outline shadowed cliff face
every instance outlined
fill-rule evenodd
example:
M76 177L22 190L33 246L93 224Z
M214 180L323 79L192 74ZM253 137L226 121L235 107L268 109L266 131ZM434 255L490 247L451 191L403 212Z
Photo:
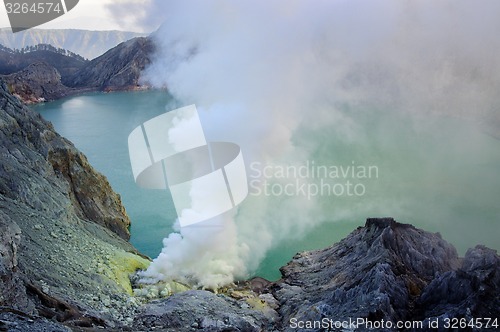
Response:
M22 70L13 74L7 75L3 77L8 85L10 92L18 96L24 103L36 103L42 101L50 101L58 99L68 95L72 93L72 89L65 86L61 83L61 76L57 69L44 62L34 62Z
M104 91L123 90L131 90L139 88L141 84L139 81L142 70L150 63L150 59L154 50L154 46L150 38L140 37L134 38L118 45L85 65L73 75L63 79L63 83L69 87L78 88L93 88Z
M120 197L114 193L105 177L92 169L85 156L78 151L71 143L58 135L53 129L51 124L46 122L37 114L21 106L12 96L6 94L6 88L3 84L0 91L1 122L0 133L2 140L1 153L0 194L6 197L14 199L36 209L48 210L49 204L57 204L69 198L71 202L71 209L80 217L109 228L124 239L128 240L130 236L128 229L130 225L130 221L121 203ZM56 195L50 190L53 185L58 189Z
M29 314L37 314L62 321L74 320L93 321L83 317L103 317L96 312L105 310L110 320L119 319L123 314L112 308L111 298L120 299L125 303L131 291L128 274L148 264L128 242L130 221L117 194L113 192L106 178L91 167L84 156L68 141L57 134L51 125L34 112L22 106L17 99L8 93L6 85L2 82L0 86L0 300L0 307L8 306ZM128 307L122 303L124 310Z

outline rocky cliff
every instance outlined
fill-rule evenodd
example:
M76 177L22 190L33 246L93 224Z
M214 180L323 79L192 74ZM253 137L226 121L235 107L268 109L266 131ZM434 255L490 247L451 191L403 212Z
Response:
M22 70L13 74L3 76L3 78L7 84L9 91L25 103L28 104L55 100L76 92L76 91L65 86L61 82L61 76L55 68L44 62L35 62Z
M150 57L154 50L154 46L152 42L149 38L139 37L120 44L99 57L89 62L73 75L63 82L68 86L76 88L94 88L98 90L108 91L119 90L131 90L141 88L140 73L150 61Z
M9 94L7 85L1 81L0 89L0 311L2 315L21 317L20 320L43 321L42 317L75 325L108 325L123 318L133 308L133 302L127 302L132 292L128 274L149 264L128 242L130 221L117 194L113 192L106 178L91 167L84 156L68 141L57 134L51 125L34 112L22 106L16 98Z
M479 246L468 251L464 259L459 258L454 247L442 239L440 235L426 232L409 225L397 223L391 218L374 218L367 220L365 227L359 228L342 241L326 249L298 254L291 262L281 269L283 279L274 286L273 294L280 304L279 312L282 319L279 328L286 331L293 331L297 322L320 322L324 319L339 322L355 321L359 319L376 324L382 322L422 322L422 327L413 330L430 330L429 322L439 321L439 329L434 330L446 331L446 319L466 319L468 323L473 318L500 318L500 261L496 251ZM368 325L358 325L355 330L366 330ZM313 327L307 331L323 331L324 329ZM384 330L398 330L395 326ZM478 327L470 330L482 330Z

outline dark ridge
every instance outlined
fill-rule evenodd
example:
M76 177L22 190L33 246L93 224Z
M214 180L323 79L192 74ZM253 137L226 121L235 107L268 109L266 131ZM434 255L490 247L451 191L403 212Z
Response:
M63 49L59 49L47 44L40 44L36 46L31 46L18 50L14 50L4 47L0 47L0 74L5 75L11 74L24 69L35 62L44 62L57 69L61 76L64 78L73 74L85 65L89 61L72 52Z

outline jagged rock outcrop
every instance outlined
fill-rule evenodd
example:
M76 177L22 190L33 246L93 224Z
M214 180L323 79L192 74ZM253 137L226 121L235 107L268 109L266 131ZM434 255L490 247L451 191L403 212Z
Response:
M468 322L473 321L477 318L500 318L500 258L494 250L479 245L474 248L468 250L459 269L441 274L426 287L417 303L417 312L421 311L419 317L427 322L436 320L440 321L440 326L444 327L445 318L459 318L464 319Z
M367 220L365 227L357 229L342 241L326 249L298 254L291 262L281 269L283 279L275 285L273 293L280 304L279 312L282 318L280 329L293 331L294 322L320 322L324 318L339 322L361 318L373 322L388 321L392 322L418 320L427 322L430 317L461 317L468 311L493 318L500 316L499 295L500 290L498 264L499 257L493 250L480 247L468 252L462 264L455 249L437 234L428 233L409 225L397 223L392 218L372 219ZM320 328L312 328L307 331L320 331ZM359 330L364 330L364 326L358 326Z
M8 86L10 92L15 95L25 103L35 103L45 101L52 101L74 93L74 90L64 86L61 82L61 76L55 68L44 62L36 62L31 64L27 67L20 71L3 77Z
M0 302L0 315L19 315L19 312L35 319L41 317L74 325L90 326L94 325L111 326L133 314L138 304L130 301L131 289L129 274L140 268L145 268L148 263L128 242L130 222L117 194L113 192L106 178L93 169L82 154L68 141L57 134L50 123L46 122L36 113L21 105L19 101L9 93L6 84L0 82Z
M131 90L141 88L141 84L139 81L141 72L150 62L150 57L154 50L153 42L149 38L143 37L138 37L122 43L95 59L89 62L73 75L62 81L68 86L78 88L93 88L104 91L123 90Z
M404 320L411 317L414 303L425 287L436 275L452 270L458 266L459 262L456 250L437 235L419 230L410 225L396 223L392 218L385 219L368 219L364 228L360 228L336 245L322 250L299 254L288 264L282 268L283 280L275 294L282 305L280 309L284 323L293 318L304 321L319 321L325 317L340 321L349 318L367 318L371 320Z

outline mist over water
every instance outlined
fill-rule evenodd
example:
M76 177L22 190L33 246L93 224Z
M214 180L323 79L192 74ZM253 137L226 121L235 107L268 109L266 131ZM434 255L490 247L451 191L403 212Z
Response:
M413 122L399 118L396 111L381 112L374 118L366 117L364 112L345 111L355 115L353 119L365 134L365 138L356 142L341 140L342 135L330 130L299 130L293 139L310 148L315 165L336 165L349 167L354 160L357 166L367 162L378 166L379 177L357 181L366 186L366 194L360 197L311 197L321 214L313 227L304 216L304 225L287 225L287 220L278 218L296 211L283 209L285 197L249 196L240 209L260 209L263 201L276 209L268 208L267 225L249 222L249 228L254 226L264 228L269 234L276 233L269 251L265 253L256 271L248 270L250 275L257 275L272 279L280 278L278 268L287 262L298 251L325 247L341 239L364 221L367 216L389 215L432 231L439 231L462 252L480 242L499 250L497 241L499 208L497 202L500 185L496 171L500 168L500 141L482 132L480 128L460 119L451 120L445 117L438 117L426 127L414 128ZM131 241L141 252L156 258L162 247L162 239L172 232L176 216L169 192L138 188L134 182L128 156L127 136L134 127L148 119L164 112L164 104L170 100L159 92L130 92L128 93L93 94L45 104L35 107L45 118L53 122L57 131L74 142L88 157L90 162L107 176L113 187L119 193L132 220ZM456 136L466 132L477 140L468 145L458 145ZM281 226L272 220L282 220L288 233L280 234ZM300 195L295 202L308 202L306 197ZM236 215L236 225L246 222ZM177 248L181 259L186 251ZM249 167L249 179L256 173ZM226 241L219 241L221 248L225 248ZM274 184L282 179L269 179ZM285 179L286 184L295 181ZM327 179L329 184L336 181Z
M203 286L216 287L234 278L243 278L254 272L272 249L312 234L333 223L360 222L370 216L390 216L438 232L462 248L481 242L495 248L500 228L500 212L496 202L500 193L498 136L500 125L498 92L500 87L500 42L498 38L500 2L442 1L244 1L217 0L213 1L148 1L143 22L164 22L152 37L157 45L157 51L142 78L157 87L166 87L181 104L197 104L208 140L234 142L241 146L247 164L300 166L310 160L322 165L377 165L379 177L361 180L367 189L363 196L335 197L319 195L309 199L301 195L251 195L234 213L215 247L204 241L203 228L198 235L174 234L165 239L163 251L144 275L148 281L173 278ZM285 179L266 179L282 185ZM315 181L300 178L299 183L310 183Z

